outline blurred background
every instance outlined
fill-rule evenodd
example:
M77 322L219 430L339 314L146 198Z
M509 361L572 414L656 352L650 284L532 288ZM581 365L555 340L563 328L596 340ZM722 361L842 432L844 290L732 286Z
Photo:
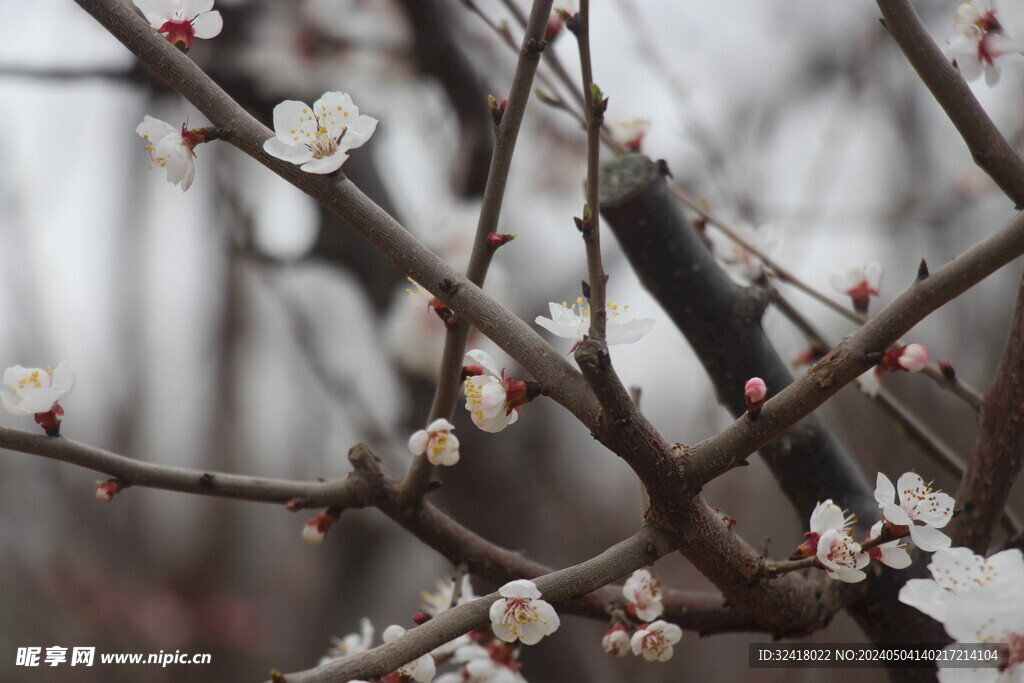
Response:
M0 50L0 366L73 364L79 385L65 401L64 435L148 462L295 480L344 476L349 446L366 441L396 476L410 461L405 439L426 420L443 337L442 322L409 302L404 277L314 202L226 144L199 146L195 185L185 194L150 165L135 128L145 114L192 127L208 125L199 112L136 64L132 56L70 0L0 1L16 23ZM877 259L886 268L876 312L912 281L922 256L935 269L1010 219L1014 207L973 164L966 148L881 27L872 2L607 0L591 4L595 79L611 99L606 120L626 141L643 128L642 151L666 160L676 179L810 284L828 292L830 274ZM0 468L0 680L250 681L315 665L335 637L358 630L360 618L409 626L420 596L454 568L375 511L347 511L319 548L301 542L301 526L312 513L135 488L100 506L92 495L97 473L5 450ZM251 113L268 124L275 103L341 89L380 124L374 137L345 164L345 173L433 250L463 268L476 222L493 133L484 95L507 96L516 54L458 0L219 0L224 32L189 53ZM435 502L477 533L556 568L585 560L635 531L643 513L639 485L628 469L552 401L537 400L500 436L477 431L460 407L456 420L463 461L445 471ZM587 266L574 221L583 202L584 135L570 114L533 100L523 125L499 229L519 237L498 253L486 291L527 320L546 313L548 301L574 300ZM684 339L644 292L610 236L605 240L610 299L659 322L642 342L612 349L622 380L642 390L642 408L670 442L696 443L731 423ZM605 624L567 616L559 635L523 652L523 673L529 681L814 681L820 670L748 670L745 644L769 640L758 633L683 639L665 665L603 655L599 645ZM1018 260L924 321L906 338L953 362L963 380L984 391L1003 345L1021 264ZM863 395L848 387L818 411L873 481L878 470L893 478L912 468L952 494L957 483L927 461ZM775 557L786 557L805 529L757 457L704 490L709 501L737 520L736 532ZM211 652L211 667L14 668L17 646L96 646L98 652ZM884 384L964 457L974 435L974 411L921 376L901 375ZM986 109L1015 146L1024 134L1024 64L1007 64L997 88L973 84ZM785 286L782 291L834 341L853 330L849 322ZM665 585L699 590L710 587L680 556L668 556L653 569ZM953 35L956 3L944 1L918 7L940 45ZM784 358L797 354L807 342L773 310L764 323ZM480 11L520 39L521 31L504 1L479 0ZM842 614L814 642L858 642L864 637ZM575 39L563 33L551 47L576 80ZM831 670L834 681L883 681L881 670ZM32 421L0 414L0 424L35 431ZM473 340L513 368L485 339ZM478 594L495 588L475 579Z

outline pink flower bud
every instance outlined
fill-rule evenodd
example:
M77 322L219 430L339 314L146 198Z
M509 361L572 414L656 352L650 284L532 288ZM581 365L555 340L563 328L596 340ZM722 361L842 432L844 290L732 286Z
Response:
M757 376L748 380L745 385L744 393L744 397L748 413L753 417L760 411L765 399L767 395L767 388L763 380Z
M917 372L923 370L928 364L928 352L924 346L917 344L910 344L903 348L898 361L899 365L905 370L909 372Z
M910 344L903 347L886 351L878 365L888 370L904 370L910 372L917 372L925 368L928 363L928 352L924 346L917 344Z
M122 484L115 479L111 479L104 482L99 482L94 490L96 498L99 502L110 502L114 496L122 490Z
M415 624L420 625L424 624L432 618L430 615L422 611L417 611L412 615L412 619Z

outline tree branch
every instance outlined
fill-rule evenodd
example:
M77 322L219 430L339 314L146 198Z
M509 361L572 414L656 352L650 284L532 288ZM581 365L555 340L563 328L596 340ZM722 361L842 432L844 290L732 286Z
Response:
M761 377L775 394L794 381L787 367L761 329L760 320L768 300L762 290L738 287L719 267L673 200L658 165L641 155L625 155L603 165L601 209L644 286L651 292L690 342L715 385L720 401L737 417L746 411L743 386L750 377ZM870 488L848 455L813 415L788 429L782 439L763 445L762 456L802 517L807 518L817 502L830 497L865 519L878 508ZM744 424L756 426L759 422L740 420ZM689 471L690 454L683 461Z
M1006 345L992 384L985 395L976 436L955 499L964 510L952 523L950 534L955 545L963 545L985 555L996 524L1006 507L1012 487L1024 464L1024 276L1022 276Z
M499 126L493 151L472 251L467 269L466 278L477 287L482 287L496 247L489 244L488 235L497 230L504 195L519 132L531 91L533 80L544 46L544 35L553 0L536 0L525 33L507 105ZM447 332L435 395L427 423L439 418L452 419L457 403L462 380L461 371L470 326L459 319ZM424 453L413 457L398 496L406 504L411 504L420 499L425 491L433 467Z
M328 663L321 667L285 676L289 683L345 683L353 679L382 676L471 630L487 627L490 622L488 612L491 604L500 597L496 592L450 609L423 624L409 631L398 641L383 645L361 654ZM610 548L598 556L579 564L539 577L534 580L544 599L550 602L573 600L626 575L675 549L674 539L670 535L645 527L632 537Z
M975 97L960 74L947 59L931 37L909 0L877 0L887 30L903 52L921 79L943 109L964 140L974 160L995 182L1014 203L1018 210L1024 208L1024 162L1002 135Z

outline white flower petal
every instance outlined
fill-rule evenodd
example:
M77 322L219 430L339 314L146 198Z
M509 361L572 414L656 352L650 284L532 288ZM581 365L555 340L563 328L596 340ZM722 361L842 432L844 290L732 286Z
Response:
M295 164L303 164L312 159L314 152L304 145L294 144L287 144L277 137L273 137L265 141L263 147L268 154L276 158Z
M349 156L349 155L340 150L331 155L320 159L314 158L302 165L301 170L311 173L318 174L327 174L332 173L340 169Z
M501 377L501 369L493 358L485 351L477 349L472 349L465 354L468 360L467 364L474 363L481 365L487 372L496 377Z
M208 39L215 37L221 33L223 26L223 19L219 11L213 11L204 13L196 17L191 23L195 32L195 38Z
M419 430L410 437L408 444L410 452L414 455L420 455L426 451L429 439L429 433L425 430Z
M933 552L940 549L949 547L951 543L950 537L934 528L930 526L912 525L909 529L911 538L916 546L922 550L929 552Z

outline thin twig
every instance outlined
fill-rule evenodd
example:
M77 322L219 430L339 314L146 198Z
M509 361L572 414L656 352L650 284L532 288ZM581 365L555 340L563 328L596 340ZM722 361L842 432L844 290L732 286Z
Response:
M586 204L582 221L582 230L586 250L589 284L590 327L588 337L602 342L605 338L607 313L606 306L606 275L603 267L600 238L599 183L600 144L600 128L604 119L603 113L606 102L593 79L589 31L589 0L580 0L580 10L577 16L578 28L576 34L581 64L584 117L587 123L587 159Z
M476 233L465 279L482 288L493 255L497 249L489 243L488 235L497 230L509 172L521 124L532 89L533 80L544 46L544 35L553 0L536 0L525 33L507 105L498 128ZM458 400L462 379L461 372L470 325L464 320L460 319L448 328L436 389L428 423L439 418L452 419ZM424 453L413 457L401 487L400 500L405 504L411 504L420 499L426 490L433 467Z

